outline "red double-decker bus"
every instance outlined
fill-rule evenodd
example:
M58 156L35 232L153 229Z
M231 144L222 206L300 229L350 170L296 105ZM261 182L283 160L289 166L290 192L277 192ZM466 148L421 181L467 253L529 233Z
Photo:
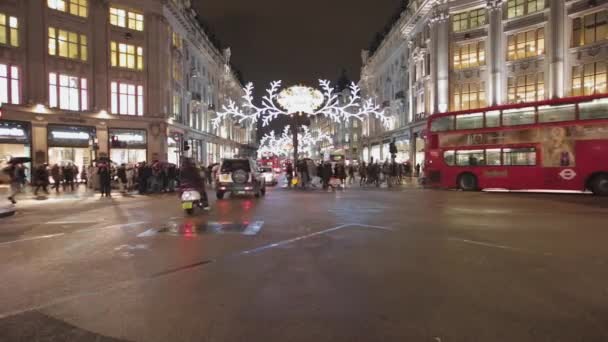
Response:
M608 95L564 98L531 103L507 105L433 115L428 120L425 174L427 184L445 188L458 188L468 191L485 189L580 192L590 191L598 195L608 196Z

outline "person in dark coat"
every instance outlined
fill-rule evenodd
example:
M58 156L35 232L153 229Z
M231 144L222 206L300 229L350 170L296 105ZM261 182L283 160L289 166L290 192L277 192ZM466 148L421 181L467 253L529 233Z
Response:
M119 183L119 187L121 192L125 192L125 186L127 183L126 164L122 163L117 169L117 176Z
M56 164L54 164L51 169L51 176L53 180L54 183L52 188L58 193L59 193L59 189L61 184L62 175L61 174L61 168Z
M111 170L109 165L105 163L101 163L98 167L98 172L101 195L102 197L111 197Z
M293 167L291 163L288 163L286 167L286 176L288 184L288 188L292 186L293 174Z
M48 188L49 178L49 174L48 169L46 164L41 164L35 169L34 174L34 183L36 187L35 186L34 195L37 196L38 192L41 188L46 194L49 194Z
M151 173L151 171L148 166L146 162L144 162L139 166L138 173L138 180L139 194L145 194L147 193L147 189L148 179Z
M73 165L68 165L62 168L63 172L64 182L63 187L64 185L64 192L69 187L71 191L74 191L74 173L73 175L74 170L72 166Z
M323 166L322 172L321 175L323 185L323 189L326 190L328 189L330 184L329 185L332 175L332 168L331 163L327 162L325 162Z
M367 166L365 162L362 162L360 166L359 167L360 185L361 186L367 182L367 170L368 172Z

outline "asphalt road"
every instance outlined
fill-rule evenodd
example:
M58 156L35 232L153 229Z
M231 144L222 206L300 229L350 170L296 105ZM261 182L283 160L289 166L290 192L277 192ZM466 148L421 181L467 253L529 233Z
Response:
M608 200L591 196L469 193L408 188L398 189L351 189L335 193L273 190L263 199L240 198L214 202L212 212L185 218L174 195L107 199L78 196L44 202L24 201L15 217L0 219L0 341L369 341L425 341L434 342L471 341L608 341Z

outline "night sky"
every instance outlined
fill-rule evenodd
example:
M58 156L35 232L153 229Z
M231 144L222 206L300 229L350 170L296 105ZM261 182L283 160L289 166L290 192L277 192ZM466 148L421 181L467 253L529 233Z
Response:
M344 67L351 80L358 81L361 65L361 49L367 49L375 33L382 30L403 0L204 0L194 0L193 4L202 18L209 24L223 45L232 47L232 62L243 74L246 82L253 82L259 92L266 88L271 80L282 80L284 85L301 84L317 86L319 78L328 79L335 83Z

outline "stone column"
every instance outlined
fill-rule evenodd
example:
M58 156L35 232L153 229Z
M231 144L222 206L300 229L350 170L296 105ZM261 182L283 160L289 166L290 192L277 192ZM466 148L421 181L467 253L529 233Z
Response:
M564 96L564 92L565 86L564 82L565 48L565 25L567 18L565 14L565 1L561 0L550 0L547 5L550 7L550 18L548 24L549 37L548 41L548 45L545 50L549 61L549 83L547 88L549 92L549 98L560 98Z
M109 48L108 29L109 4L103 1L92 1L90 4L90 13L89 17L92 21L93 27L90 48L92 50L90 59L94 67L93 71L94 81L89 83L93 90L90 108L97 110L105 110L110 113L109 92L109 70L110 66L109 59Z
M408 108L408 123L412 123L414 119L414 92L415 70L415 61L412 55L412 53L414 46L414 41L410 38L408 41L408 59L409 63L408 74L408 101L409 99Z
M46 64L47 52L46 50L48 45L46 36L47 30L45 27L46 16L44 14L47 7L46 1L40 0L29 0L26 5L25 18L20 18L20 33L25 31L26 37L20 37L20 43L26 50L27 72L22 73L26 75L26 84L21 88L26 90L25 95L24 102L32 104L47 104L47 77Z
M487 4L489 25L488 36L486 47L486 53L488 64L488 83L486 87L486 98L489 106L501 104L505 102L505 92L503 88L503 78L506 58L504 50L502 15L502 6L503 0L488 0Z
M431 35L431 57L431 78L433 93L432 104L431 109L432 113L447 112L449 105L449 25L448 23L449 15L446 10L435 7L430 21Z

